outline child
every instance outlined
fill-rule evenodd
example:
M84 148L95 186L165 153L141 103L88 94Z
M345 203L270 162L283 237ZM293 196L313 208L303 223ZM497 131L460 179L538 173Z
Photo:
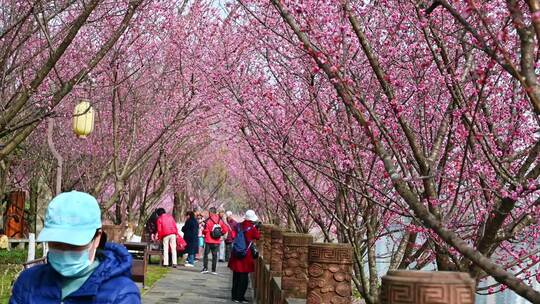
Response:
M8 238L7 235L4 234L4 230L2 229L0 229L0 250L9 250Z

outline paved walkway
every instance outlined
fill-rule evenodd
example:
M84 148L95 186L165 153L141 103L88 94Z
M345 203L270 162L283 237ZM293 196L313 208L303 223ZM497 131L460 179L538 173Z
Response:
M194 268L189 268L181 266L177 269L173 269L164 277L154 284L154 286L143 295L142 300L143 304L174 303L192 304L203 303L207 304L228 303L235 303L230 300L232 283L232 272L227 268L225 263L218 263L218 271L219 275L205 274L200 274L202 262L197 262ZM248 300L252 300L252 293L250 288L246 294ZM208 264L211 265L211 259Z

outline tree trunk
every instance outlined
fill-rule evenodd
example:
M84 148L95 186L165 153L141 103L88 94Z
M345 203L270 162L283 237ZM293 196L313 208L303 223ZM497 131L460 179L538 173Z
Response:
M115 213L115 223L116 225L120 225L122 222L122 202L120 199L116 202Z
M186 190L182 190L180 191L175 191L174 193L173 204L173 217L175 218L176 222L180 222L184 221L184 216L185 214L188 210L188 203L187 192Z
M11 160L8 158L9 159L0 160L0 203L0 215L3 215L5 212L5 204L3 203L5 200L6 187L7 187L9 173L9 169L11 164ZM4 220L3 216L0 216L0 227L4 227Z

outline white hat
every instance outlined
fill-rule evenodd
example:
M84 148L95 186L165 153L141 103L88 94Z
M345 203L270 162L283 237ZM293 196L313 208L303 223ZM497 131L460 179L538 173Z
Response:
M247 210L245 214L244 219L248 220L253 222L258 221L258 217L257 216L253 210Z
M227 217L231 217L233 215L232 211L226 211L226 215Z

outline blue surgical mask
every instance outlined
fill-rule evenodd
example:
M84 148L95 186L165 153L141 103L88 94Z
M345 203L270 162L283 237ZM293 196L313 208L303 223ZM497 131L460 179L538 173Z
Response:
M85 271L91 263L89 259L89 248L81 251L73 251L50 249L48 253L48 263L60 274L65 277L76 277Z

